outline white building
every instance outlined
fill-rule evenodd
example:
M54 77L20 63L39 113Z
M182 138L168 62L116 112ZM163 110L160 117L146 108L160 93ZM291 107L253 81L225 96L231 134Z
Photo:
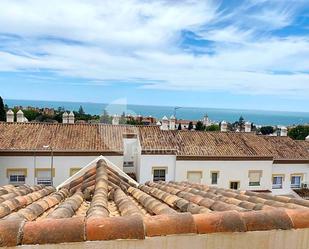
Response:
M276 137L258 136L252 133L210 132L164 130L158 126L137 126L93 124L55 124L33 123L0 123L0 185L8 184L29 183L27 184L41 183L50 184L52 178L54 186L59 184L75 172L99 155L103 155L125 172L135 175L138 181L142 183L151 180L168 180L197 182L219 187L245 190L264 191L270 191L276 194L288 194L293 193L291 188L299 188L309 181L309 142L304 141L300 142L292 140L288 137Z

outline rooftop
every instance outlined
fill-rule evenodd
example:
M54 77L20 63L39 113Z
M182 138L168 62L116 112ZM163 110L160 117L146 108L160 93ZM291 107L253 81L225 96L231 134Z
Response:
M309 141L295 141L288 137L281 137L259 136L252 133L220 132L209 132L177 130L171 130L163 131L157 126L141 126L119 125L93 124L58 124L36 123L0 123L0 152L39 152L43 150L43 146L48 144L56 152L81 152L102 154L103 153L123 153L123 138L129 134L138 136L140 141L143 153L155 153L159 154L163 153L176 154L179 158L190 157L222 158L230 159L233 158L280 160L300 160L309 162Z
M149 182L144 185L138 184L103 157L99 157L96 161L82 169L57 188L25 185L17 187L8 185L0 188L0 247L8 246L42 244L53 244L69 242L128 239L144 240L145 238L178 234L198 234L279 230L287 230L305 228L309 228L309 201L281 196L273 196L269 194L224 189L185 182Z

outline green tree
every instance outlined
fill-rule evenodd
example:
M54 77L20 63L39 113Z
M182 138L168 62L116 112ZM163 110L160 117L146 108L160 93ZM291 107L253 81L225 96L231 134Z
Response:
M220 126L215 124L213 124L211 125L206 127L206 131L219 131L220 130Z
M182 130L182 127L180 122L178 125L178 129L177 127L178 130Z
M268 135L274 133L275 130L274 129L272 126L264 126L260 128L260 132L264 135Z
M86 114L85 113L82 106L80 106L78 112L78 114L82 115Z
M193 122L189 122L188 129L188 130L192 130L193 128Z
M1 96L0 97L0 121L6 121L6 112L4 106L3 100Z
M41 115L38 111L32 110L24 110L23 112L25 117L29 120L28 121L36 120L38 116L39 117Z
M196 123L196 127L195 130L200 131L204 131L205 129L205 127L201 121L199 121Z
M300 125L298 126L293 128L288 131L288 136L292 138L292 139L299 140L305 140L305 139L309 134L309 126L306 126Z

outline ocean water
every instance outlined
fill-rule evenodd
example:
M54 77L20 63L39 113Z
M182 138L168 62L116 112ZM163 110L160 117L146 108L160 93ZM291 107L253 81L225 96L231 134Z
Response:
M252 110L222 109L212 108L182 107L175 112L178 119L200 120L207 114L212 121L220 121L225 120L231 122L238 120L240 116L243 116L246 120L259 125L288 125L309 123L309 112L292 112L274 111ZM124 112L130 114L147 116L147 114L160 119L165 115L168 117L174 114L174 107L166 106L129 105L115 104L111 105L100 103L70 102L48 101L24 100L17 100L7 99L3 101L10 107L17 106L47 107L52 108L64 107L67 110L78 110L81 105L85 112L93 115L96 114L102 114L105 109L110 114L121 114Z

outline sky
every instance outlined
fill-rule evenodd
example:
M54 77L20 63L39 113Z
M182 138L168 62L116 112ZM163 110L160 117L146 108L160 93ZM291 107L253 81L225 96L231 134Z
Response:
M185 106L293 111L309 111L309 0L303 0L157 0L52 0L0 0L0 95L5 99L49 100L64 101L109 103L119 99L125 99L130 104Z

